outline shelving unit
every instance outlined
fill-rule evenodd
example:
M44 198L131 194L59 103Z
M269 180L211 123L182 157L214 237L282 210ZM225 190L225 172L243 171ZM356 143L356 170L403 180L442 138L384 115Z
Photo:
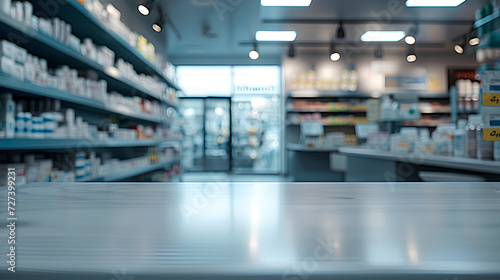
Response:
M25 49L31 54L47 60L50 69L55 69L59 66L66 65L73 69L96 72L98 78L107 81L107 93L115 91L126 96L137 96L160 103L165 111L170 107L178 111L177 105L166 99L166 94L154 92L143 85L126 78L114 67L106 67L88 58L76 50L43 33L12 18L8 15L0 12L0 38L8 40ZM121 105L113 105L104 100L96 100L54 88L42 86L0 74L0 91L12 93L15 99L43 100L50 99L60 100L63 107L77 109L77 116L82 116L92 124L99 125L103 122L118 122L128 128L138 125L164 127L171 125L172 117L165 112L160 115L152 115L136 111ZM24 153L37 154L43 153L45 159L68 153L75 153L83 150L109 154L107 159L116 158L125 160L131 157L149 155L162 155L157 152L179 145L168 142L181 142L183 139L125 139L109 138L105 140L87 139L10 138L0 140L0 151L15 155ZM116 59L120 58L133 65L134 70L139 74L143 73L154 77L176 91L181 90L171 78L165 76L161 68L155 63L149 60L133 46L103 23L76 0L58 1L58 11L55 15L71 25L72 29L71 33L81 39L90 38L97 46L106 46L114 52ZM90 179L82 181L119 181L156 171L182 161L178 157L168 161L159 162ZM42 2L33 2L34 11L43 11Z
M130 178L158 170L166 167L170 165L181 161L180 157L175 159L163 162L154 163L147 166L143 166L139 167L129 170L122 171L86 180L82 180L82 182L107 182L118 181Z
M108 139L104 140L82 139L44 139L22 138L16 138L14 139L0 139L0 150L6 151L9 150L15 151L16 150L62 150L70 148L109 148L132 147L140 147L157 146L162 143L173 141L181 141L177 139L141 139L137 140L129 139Z
M300 123L296 120L290 120L294 116L305 114L319 114L326 133L333 132L343 132L348 135L355 135L355 123L364 123L371 122L366 119L366 106L364 106L364 101L377 95L364 92L356 92L305 90L297 90L289 93L286 100L286 119L285 138L287 147L295 145L300 142ZM291 102L311 102L311 107L307 108L307 103L302 104L305 108L295 108ZM335 121L338 116L338 122ZM288 149L290 152L294 149Z
M96 62L91 60L80 53L52 38L46 35L42 34L27 26L21 25L17 21L0 12L0 36L6 38L13 36L17 36L20 38L30 38L25 40L21 40L19 45L30 50L30 52L43 58L51 58L48 65L53 65L66 64L71 67L90 69L96 71L101 78L107 81L109 88L124 94L132 92L147 96L164 102L171 107L175 105L168 102L142 86L120 76L119 72L111 69L106 69ZM167 82L172 87L179 90L177 86Z
M363 99L371 97L373 95L367 93L339 92L323 92L319 93L314 91L307 93L307 91L298 91L296 92L292 92L288 95L286 107L287 125L300 125L296 122L289 121L290 115L311 114L319 114L323 117L335 117L336 115L343 116L347 116L352 115L357 117L366 116L366 106L358 104L363 102L356 99ZM348 126L353 125L357 122L341 122L337 123L325 123L325 126ZM311 103L310 105L302 104L303 108L297 108L289 102L298 102L298 100ZM358 105L346 105L346 103L353 103L354 99ZM322 106L318 106L318 103L322 103ZM343 104L340 106L336 105L338 104Z
M160 68L141 54L138 50L133 47L118 34L105 25L83 6L75 0L66 0L66 2L59 6L59 11L58 16L62 19L69 23L74 22L73 27L73 32L82 38L89 37L98 45L105 45L117 53L120 57L134 65L134 67L138 72L156 75L164 81L171 87L177 90L181 89L169 78L165 76ZM86 24L75 24L84 22Z
M75 108L81 108L92 111L109 114L116 114L126 118L142 121L155 124L161 124L162 120L158 117L150 115L133 112L130 109L122 107L111 107L98 100L92 99L51 88L39 86L31 83L18 80L14 78L2 76L0 74L0 88L7 90L20 96L28 96L40 98L48 98L57 99L70 104Z
M418 93L419 110L422 118L418 120L406 120L402 122L402 126L426 127L432 130L440 123L447 123L452 122L453 116L453 105L450 97L450 93ZM439 103L440 105L435 108L431 103Z

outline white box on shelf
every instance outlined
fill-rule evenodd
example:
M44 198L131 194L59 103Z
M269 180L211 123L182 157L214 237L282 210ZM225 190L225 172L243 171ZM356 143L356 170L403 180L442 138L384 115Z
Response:
M40 30L39 29L39 18L35 16L32 16L31 21L31 27L36 31Z
M47 86L53 88L57 88L58 83L57 82L57 77L50 75L48 75L47 80Z
M17 46L11 42L10 42L6 40L0 40L0 55L14 59L15 54L15 50Z
M12 58L4 56L3 55L0 59L0 63L1 65L0 69L1 69L3 73L11 75L12 73L12 69L14 64L14 60Z
M11 0L0 0L0 11L6 14L9 14L10 16L11 8Z
M33 13L33 6L30 2L26 1L24 2L23 3L24 10L23 21L24 25L29 26L31 26Z
M12 66L11 73L12 76L17 78L17 79L25 81L24 80L24 67L23 65L18 63L14 63Z
M68 46L74 50L78 52L80 52L81 40L77 37L72 34L69 34L68 41Z
M97 57L97 62L103 66L104 67L112 67L114 64L115 57L115 53L111 50L108 48L104 46L100 46L99 48L98 46Z
M27 54L27 50L23 48L19 47L15 45L14 46L14 57L13 57L16 63L17 62L21 64L24 64L26 60Z
M0 97L0 130L5 133L5 138L15 138L15 103L12 98L12 94L2 94Z
M59 40L60 36L60 19L56 17L51 19L52 35L52 36L55 40Z
M47 35L51 37L54 37L52 22L52 21L44 19L45 18L38 18L38 22L39 30L41 33L45 33Z
M7 184L8 178L8 174L7 170L12 167L15 171L15 185L17 186L26 184L26 169L25 164L21 163L17 163L15 164L0 164L0 186L6 186Z
M24 20L24 4L23 6L22 2L14 2L12 8L14 9L14 13L13 18L21 22Z

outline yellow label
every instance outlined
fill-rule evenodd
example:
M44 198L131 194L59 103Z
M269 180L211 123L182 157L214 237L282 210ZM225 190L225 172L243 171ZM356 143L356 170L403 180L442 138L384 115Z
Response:
M483 139L486 141L500 141L500 128L483 128Z
M500 106L500 93L483 93L482 98L482 104L485 106Z
M436 147L432 146L425 146L424 145L423 150L427 152L431 152L436 151Z
M409 147L410 146L410 142L398 142L398 147Z
M428 83L428 90L431 91L442 91L442 80L439 78L432 77L434 78L429 78Z

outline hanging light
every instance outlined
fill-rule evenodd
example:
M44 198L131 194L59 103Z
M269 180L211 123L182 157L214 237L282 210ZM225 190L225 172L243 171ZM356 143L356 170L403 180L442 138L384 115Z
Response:
M413 47L409 47L408 50L406 58L407 62L412 63L416 61L417 60L417 56L415 51Z
M343 22L341 21L340 20L339 25L337 31L337 39L344 39L345 37L345 32L343 26Z
M465 43L465 38L462 38L464 39L460 39L462 40L458 42L454 45L454 49L457 54L462 54L464 53Z
M138 10L142 15L146 16L150 14L150 10L152 9L154 0L147 0L146 2L142 3L138 6Z
M378 59L383 58L383 51L381 43L380 45L379 43L375 49L374 53L374 57Z
M258 59L260 55L257 49L257 44L255 43L253 44L253 48L249 53L249 57L250 59L254 60Z
M410 28L409 32L408 33L406 37L405 35L405 40L406 44L411 45L415 44L416 42L416 38L418 31L418 27L416 23L415 26Z
M330 59L335 62L340 60L341 56L339 52L336 50L334 45L332 44L330 48Z
M295 57L295 48L294 44L291 44L289 45L288 54L287 53L288 57L293 58Z
M157 32L161 32L164 26L164 18L161 10L159 10L159 15L157 19L152 25L152 29Z
M470 46L475 46L479 44L480 42L480 40L477 35L477 30L472 28L471 29L471 30L468 37L468 42Z

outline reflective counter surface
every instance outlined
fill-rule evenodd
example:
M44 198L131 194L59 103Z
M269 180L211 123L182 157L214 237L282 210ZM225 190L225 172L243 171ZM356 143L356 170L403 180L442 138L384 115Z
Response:
M227 183L41 183L17 187L16 192L16 273L9 272L7 260L9 228L4 225L0 227L0 279L95 279L118 280L163 279L285 279L295 280L334 279L500 279L500 183ZM0 193L4 224L7 224L7 189L2 187Z

